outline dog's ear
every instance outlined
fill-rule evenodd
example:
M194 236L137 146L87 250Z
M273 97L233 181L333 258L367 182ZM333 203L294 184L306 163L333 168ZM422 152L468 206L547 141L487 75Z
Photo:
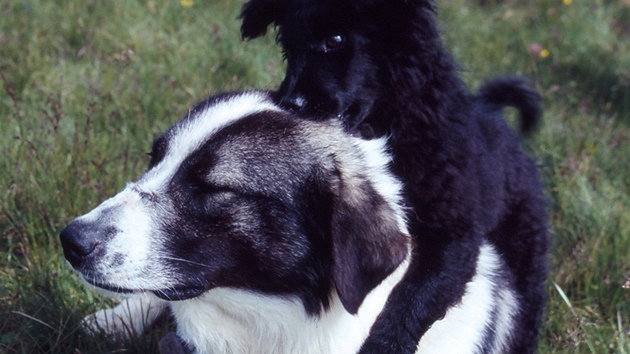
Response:
M400 265L407 255L409 247L408 237L399 229L395 212L392 208L370 183L360 178L345 178L341 176L335 192L332 220L333 277L341 302L349 313L356 314L367 294L379 284Z
M268 26L271 24L280 25L288 4L288 0L250 0L243 5L241 13L239 17L242 21L241 32L243 39L252 39L264 35L267 31Z

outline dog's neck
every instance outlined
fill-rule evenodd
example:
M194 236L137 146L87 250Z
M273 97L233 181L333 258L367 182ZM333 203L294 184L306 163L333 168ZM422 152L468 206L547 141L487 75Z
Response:
M199 298L171 303L172 312L177 321L178 335L189 345L194 347L197 353L256 353L260 354L303 353L346 353L357 352L367 336L372 325L383 308L388 296L394 287L402 278L408 267L409 257L387 278L367 296L356 315L352 315L345 310L334 290L330 308L317 316L309 316L305 311L303 305L299 299L260 294L241 289L219 288L211 290Z

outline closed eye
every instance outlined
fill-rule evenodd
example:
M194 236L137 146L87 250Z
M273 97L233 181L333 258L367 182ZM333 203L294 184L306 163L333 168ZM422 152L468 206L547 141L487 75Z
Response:
M209 196L223 194L232 194L236 193L236 190L228 185L217 181L206 175L206 173L202 170L193 170L194 172L189 174L184 185L188 186L189 190L193 192L198 195L204 195Z

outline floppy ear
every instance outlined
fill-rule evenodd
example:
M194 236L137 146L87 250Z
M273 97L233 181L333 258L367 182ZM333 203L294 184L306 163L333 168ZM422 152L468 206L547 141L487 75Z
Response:
M279 26L287 7L289 0L251 0L244 4L239 18L242 19L241 32L243 39L253 39L265 34L269 25L273 23Z
M408 237L399 230L394 210L374 188L370 183L363 181L348 183L342 179L339 184L339 189L335 196L332 219L333 275L334 282L341 301L347 311L352 314L356 314L367 294L379 284L400 265L407 255L409 247Z

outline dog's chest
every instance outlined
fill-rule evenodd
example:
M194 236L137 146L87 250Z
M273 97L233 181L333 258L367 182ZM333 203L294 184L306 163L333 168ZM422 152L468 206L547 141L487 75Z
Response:
M407 259L401 266L369 294L356 315L349 314L344 308L337 295L333 294L330 308L319 316L308 315L304 310L303 304L297 299L265 295L251 291L225 288L216 288L195 299L171 303L171 309L176 321L178 335L199 353L230 353L281 354L286 353L319 354L323 353L336 354L357 353L368 334L372 325L382 310L392 289L400 280L407 269L409 260Z

